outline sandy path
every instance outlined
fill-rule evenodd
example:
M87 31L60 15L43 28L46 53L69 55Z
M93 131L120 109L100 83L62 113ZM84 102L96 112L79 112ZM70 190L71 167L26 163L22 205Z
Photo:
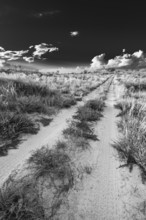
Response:
M82 185L78 191L71 195L70 199L71 207L72 205L71 211L65 219L76 220L82 220L80 219L89 220L123 220L119 218L121 212L121 205L119 201L119 190L121 181L119 171L117 168L119 165L119 161L115 158L114 154L114 150L111 146L112 141L116 139L118 135L116 124L116 119L117 111L114 107L115 99L116 94L114 85L112 83L108 96L106 103L106 107L104 113L104 118L102 118L100 122L97 123L95 130L100 141L96 142L91 142L91 151L82 155L80 160L82 164L86 164L92 167L92 172L89 176L88 174L83 181L83 187Z
M100 87L97 88L97 89L89 94L85 97L84 96L83 101L77 103L79 104L70 108L62 110L59 114L56 115L54 119L50 124L49 126L41 128L37 135L30 135L23 143L19 145L18 149L10 150L9 151L8 155L4 157L0 157L0 184L2 184L12 171L16 169L21 167L24 163L26 159L28 159L32 152L34 150L41 147L42 146L48 144L49 147L51 147L55 144L58 139L61 139L62 135L62 131L67 127L67 120L70 120L75 113L77 109L78 106L83 104L86 100L96 97L99 95L99 91L101 91Z
M100 141L91 143L92 148L89 153L84 153L80 159L81 163L92 167L93 169L91 174L86 176L83 181L83 185L81 186L70 195L70 210L67 215L60 219L73 220L132 220L140 220L144 219L143 208L144 205L143 202L146 195L146 188L141 182L139 170L136 167L133 172L129 174L129 170L126 168L118 168L122 163L117 156L117 152L111 145L114 141L118 140L119 136L116 123L118 119L116 116L119 112L114 107L114 105L118 99L121 91L119 88L115 79L113 84L111 87L106 103L106 107L104 113L104 118L99 122L97 124L95 131L97 134ZM141 213L140 206L142 210Z
M88 219L97 220L95 219L104 220L117 220L123 218L120 218L122 210L121 211L121 206L119 198L119 193L120 185L121 181L119 171L117 168L119 164L114 155L115 154L114 150L111 146L112 141L117 139L118 135L116 124L116 120L117 111L114 107L116 94L114 89L114 85L112 85L110 90L106 104L107 107L105 108L104 117L101 122L98 123L96 131L98 135L100 141L96 144L96 148L94 148L94 169L92 174L86 182L84 186L84 190L82 191L79 203L80 217L76 219Z

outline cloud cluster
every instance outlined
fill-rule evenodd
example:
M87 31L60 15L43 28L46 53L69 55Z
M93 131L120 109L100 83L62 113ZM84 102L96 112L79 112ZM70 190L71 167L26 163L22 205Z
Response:
M39 59L41 59L42 55L43 55L48 52L51 52L49 53L60 50L56 47L51 46L53 45L49 45L45 43L41 43L41 44L29 47L32 48L36 49L35 50L33 53L33 57Z
M72 31L71 33L70 31L70 36L73 37L75 37L79 35L79 32L77 31Z
M0 47L0 57L1 59L5 59L9 61L16 60L20 59L21 57L29 52L28 50L14 51L7 50L9 51L7 51L3 50L5 49Z
M2 47L0 45L0 67L2 67L5 62L8 61L12 61L22 59L29 63L34 62L35 59L46 59L41 57L48 52L52 53L52 52L60 50L56 47L55 47L52 45L51 44L49 45L45 43L42 43L37 45L31 46L30 46L28 50L23 50L17 51L7 50L7 51Z
M139 50L140 51L135 52L132 54L124 53L125 51L125 49L123 49L123 54L115 57L116 58L110 59L107 61L105 61L105 54L102 54L93 58L90 67L91 70L101 69L118 68L137 68L146 67L146 59L143 51Z

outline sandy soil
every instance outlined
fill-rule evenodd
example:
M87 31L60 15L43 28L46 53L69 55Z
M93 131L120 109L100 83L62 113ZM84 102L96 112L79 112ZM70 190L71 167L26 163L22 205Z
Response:
M135 220L139 220L146 219L145 207L146 205L144 201L146 194L146 186L142 184L139 171L136 166L131 174L127 168L118 168L124 162L120 162L118 156L117 151L110 145L117 140L119 136L117 128L116 123L118 119L116 116L119 112L114 107L114 105L119 98L121 94L122 90L119 88L115 79L114 83L111 87L106 104L106 107L104 113L104 118L96 124L95 131L98 135L100 141L91 143L91 148L90 152L84 154L80 157L80 161L82 165L86 165L92 168L92 173L86 176L83 180L82 185L81 184L71 193L69 197L70 209L66 210L66 215L64 215L58 219L75 220Z
M102 89L99 87L94 91L89 94L85 97L84 96L83 101L79 102L76 106L70 107L72 108L62 110L58 115L54 117L54 119L50 124L49 126L45 127L41 127L41 128L37 135L29 135L31 136L25 138L26 140L22 142L23 143L19 145L18 149L10 150L9 151L8 155L4 157L0 157L0 184L2 184L6 178L10 175L13 170L17 169L21 169L21 167L24 163L29 157L31 155L32 151L43 146L43 145L47 145L51 148L56 142L58 140L62 138L62 131L66 128L68 124L67 121L70 120L75 113L77 109L78 106L83 105L84 101L86 101L89 99L99 96L99 94L103 89L103 85L102 87L101 85Z

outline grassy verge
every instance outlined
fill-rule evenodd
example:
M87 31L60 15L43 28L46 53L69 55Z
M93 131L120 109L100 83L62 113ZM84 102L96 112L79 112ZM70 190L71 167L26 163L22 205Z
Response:
M128 83L128 85L126 81L125 85L126 91L125 89L124 99L119 102L116 106L120 111L119 115L117 116L121 116L121 120L119 121L118 126L120 130L122 133L122 137L118 142L114 144L114 147L118 150L120 158L125 161L125 164L120 167L128 166L131 172L134 164L138 165L140 168L142 172L142 180L145 181L146 179L146 162L145 164L146 158L146 106L144 100L139 97L135 99L134 95L137 91L136 92L136 88L132 89L131 90L131 85L133 88L133 83ZM139 86L140 90L138 92L141 92L141 88L143 90L144 87Z
M16 148L18 143L20 143L22 135L30 133L31 134L35 134L38 132L39 128L39 127L34 124L26 115L18 114L18 115L12 112L3 112L3 115L1 112L0 117L0 155L7 155L8 149L12 148Z
M57 110L63 108L68 108L71 106L77 104L73 96L64 96L60 94L58 90L51 90L46 86L44 86L39 83L26 82L23 80L7 80L1 78L0 83L1 87L0 88L0 155L2 156L8 154L8 149L12 148L16 148L20 142L22 134L36 134L39 129L38 123L33 120L33 114L37 114L38 116L42 114L49 116L56 113ZM39 120L43 124L44 120Z
M21 140L22 135L28 133L32 134L36 134L39 129L39 123L43 124L44 126L48 125L51 121L50 117L56 113L63 108L69 108L77 103L77 101L81 101L82 97L85 93L90 93L90 88L95 89L101 84L105 82L108 78L107 77L100 82L95 83L94 86L91 84L88 89L84 84L86 80L86 76L84 76L83 85L82 89L79 89L78 80L74 85L74 91L71 90L71 82L67 85L64 78L63 81L57 81L57 77L62 80L60 76L50 76L38 75L38 73L28 73L23 72L21 77L18 78L20 73L13 74L9 72L9 74L5 72L4 77L0 76L0 128L1 132L0 139L0 156L6 155L9 149L17 147ZM80 97L75 96L77 90L79 90L79 94L83 94L79 96ZM64 76L70 81L69 75ZM83 88L84 93L80 93ZM40 118L45 118L46 115L46 119L42 120ZM77 76L70 76L75 78ZM49 81L54 82L51 84ZM52 85L52 84L56 85L56 87ZM15 75L18 75L16 78ZM78 76L81 81L80 77Z

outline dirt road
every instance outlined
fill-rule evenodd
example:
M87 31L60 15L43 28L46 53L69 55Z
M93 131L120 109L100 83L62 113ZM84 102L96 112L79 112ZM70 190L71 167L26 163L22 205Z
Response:
M68 198L69 205L63 214L59 215L59 220L146 220L146 204L145 200L146 196L146 186L142 183L139 170L136 166L131 174L127 168L128 167L120 168L118 167L124 163L120 161L116 150L111 146L114 141L118 140L120 134L118 133L117 124L118 118L116 117L119 111L114 108L114 104L119 100L120 95L122 92L115 77L115 79L110 88L107 99L105 109L103 114L104 116L95 126L95 132L100 140L96 142L92 141L90 150L84 151L79 156L79 163L84 166L90 167L92 168L92 172L86 175L78 185L70 194ZM31 154L32 150L33 150L47 144L51 147L56 143L56 141L62 137L62 130L67 127L67 120L72 118L73 114L76 112L77 106L75 106L69 109L63 110L56 116L51 124L47 127L42 128L38 134L30 137L19 146L18 150L11 150L8 155L8 156L0 158L0 184L4 181L13 170L22 165ZM99 88L86 97L83 101L94 98L99 96ZM83 105L82 101L77 105Z
M106 107L104 113L104 118L96 124L95 131L98 135L99 141L91 144L92 148L88 153L83 155L81 159L81 163L92 167L92 173L86 176L83 181L83 185L79 187L79 189L74 191L70 196L70 210L67 215L60 219L73 220L136 220L140 220L145 219L144 217L143 204L146 194L146 187L142 184L139 170L135 167L131 174L127 168L118 168L123 163L120 162L116 151L111 145L114 141L118 140L120 134L118 133L117 124L116 125L118 118L116 117L119 111L114 108L114 105L119 98L121 91L115 79L111 87L106 103Z
M6 178L10 175L12 171L19 168L24 164L25 160L29 158L33 150L34 150L43 146L43 145L47 145L51 148L57 141L57 140L62 138L62 131L66 128L68 124L67 121L70 120L75 113L77 109L78 106L83 105L84 101L94 98L99 96L99 91L103 91L104 90L99 87L98 88L83 98L83 101L79 102L78 103L77 105L72 107L68 109L64 109L56 116L54 118L50 125L46 127L41 127L41 128L37 135L31 135L25 138L27 139L19 145L18 149L14 149L9 150L8 155L4 157L0 157L0 184L2 184ZM101 87L104 88L103 84Z

